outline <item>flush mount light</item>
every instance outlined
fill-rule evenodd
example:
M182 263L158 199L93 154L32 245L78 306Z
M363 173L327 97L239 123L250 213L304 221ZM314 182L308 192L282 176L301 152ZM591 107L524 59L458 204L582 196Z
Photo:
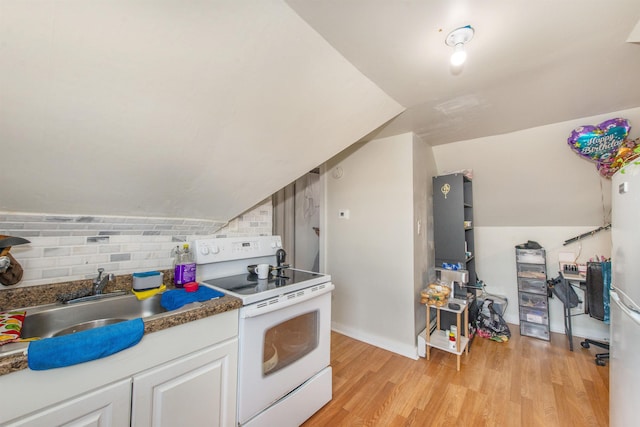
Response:
M445 39L445 43L449 46L453 47L454 51L450 59L451 65L458 66L462 65L465 61L467 56L464 45L472 39L474 34L474 29L469 25L455 29L450 32Z

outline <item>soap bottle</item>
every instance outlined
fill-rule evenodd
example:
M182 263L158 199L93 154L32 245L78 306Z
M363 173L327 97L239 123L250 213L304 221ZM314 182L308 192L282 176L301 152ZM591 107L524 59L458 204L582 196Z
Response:
M456 333L452 325L452 330L449 331L449 336L448 334L449 342L449 348L453 350L457 350L456 335Z
M189 244L184 243L182 250L176 250L174 276L174 283L177 288L182 288L187 283L194 282L196 279L196 265L192 253L189 248Z
M173 281L177 288L183 286L178 284L178 279L180 276L180 283L182 274L180 266L182 261L182 250L178 245L170 252L173 257L173 266L174 274Z

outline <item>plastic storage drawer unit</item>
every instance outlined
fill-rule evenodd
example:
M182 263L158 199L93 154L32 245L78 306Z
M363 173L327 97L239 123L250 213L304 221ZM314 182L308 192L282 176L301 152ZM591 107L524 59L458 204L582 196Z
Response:
M548 289L546 279L546 253L543 248L531 249L525 245L518 245L516 249L516 260L520 329L520 335L546 340L550 340L548 296Z
M520 278L541 279L546 280L546 266L537 264L518 264L517 267L518 277Z
M546 294L544 295L519 292L519 305L522 307L526 307L542 309L547 310L548 308L548 300Z
M521 335L529 336L541 339L548 340L550 339L550 335L548 326L546 325L524 322L521 321L520 327L520 331Z
M542 249L517 249L516 256L516 263L541 264L546 264L545 251Z
M549 323L548 313L546 309L539 309L530 307L526 307L520 306L520 321L531 322L541 324L548 325Z
M547 284L545 279L540 279L518 278L518 287L519 291L524 292L542 294L547 294Z

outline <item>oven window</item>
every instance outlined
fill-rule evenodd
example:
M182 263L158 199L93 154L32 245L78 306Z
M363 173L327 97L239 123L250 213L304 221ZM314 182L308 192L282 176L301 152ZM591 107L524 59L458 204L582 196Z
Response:
M319 330L318 324L319 320L319 311L313 311L293 318L272 327L266 331L265 335L263 351L263 376L267 376L274 373L283 368L300 359L313 350L318 347L319 337L318 338Z

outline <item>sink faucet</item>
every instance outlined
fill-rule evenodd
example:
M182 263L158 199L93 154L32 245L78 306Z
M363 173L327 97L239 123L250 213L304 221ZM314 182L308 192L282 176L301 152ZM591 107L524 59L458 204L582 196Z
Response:
M78 291L66 294L61 294L57 295L57 300L64 304L70 304L96 300L110 297L124 295L128 292L123 290L114 291L104 294L103 291L107 283L115 279L114 274L108 274L103 276L104 268L98 268L98 276L92 280L92 289L82 289Z
M104 288L109 281L114 280L115 276L112 274L108 274L103 276L104 268L98 268L98 275L93 281L93 294L96 295L102 294Z

